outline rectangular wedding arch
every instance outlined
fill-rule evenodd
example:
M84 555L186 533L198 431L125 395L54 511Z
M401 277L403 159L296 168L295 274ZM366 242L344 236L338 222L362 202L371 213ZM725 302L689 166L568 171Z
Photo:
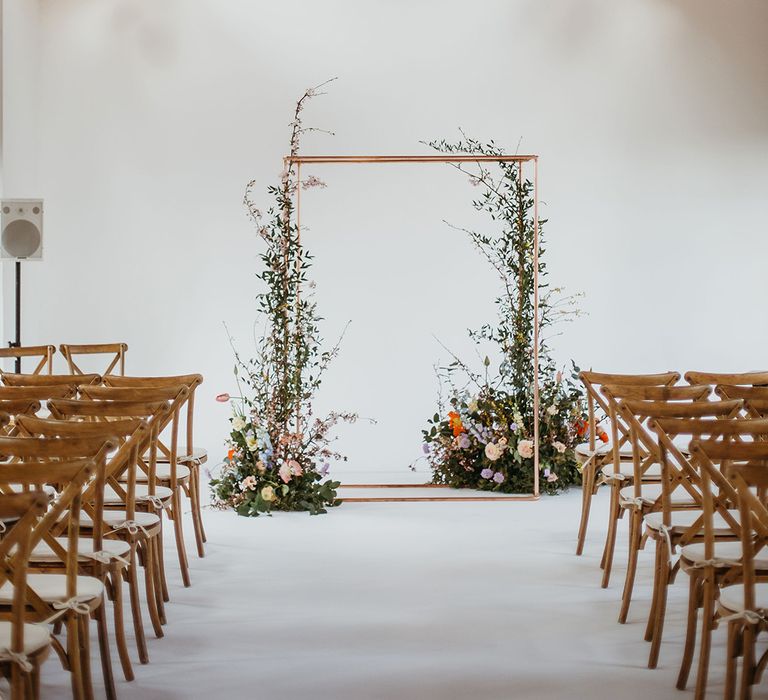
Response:
M536 500L540 499L539 476L539 300L538 279L539 237L538 204L538 155L451 155L297 155L283 157L286 167L295 165L297 169L297 182L301 182L301 164L333 164L450 163L510 162L519 163L519 176L522 181L524 164L529 163L533 164L534 232L534 285L533 315L535 320L533 345L534 383L534 489L532 494L449 497L387 497L343 498L344 501L385 501L390 502L427 501ZM357 484L341 486L345 488L447 488L436 484ZM301 186L296 189L296 219L299 237L301 233L300 192Z

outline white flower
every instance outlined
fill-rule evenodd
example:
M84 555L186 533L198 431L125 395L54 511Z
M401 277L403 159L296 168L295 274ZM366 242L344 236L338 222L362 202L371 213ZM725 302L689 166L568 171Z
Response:
M533 455L533 441L529 440L521 440L517 446L517 450L521 457L526 458L531 458Z
M232 420L232 424L233 430L240 432L246 428L247 423L244 417L237 415Z
M551 416L557 415L558 409L554 404L549 406L546 410L547 413Z
M275 500L276 496L274 490L272 486L264 486L261 491L261 496L264 501L271 502Z
M495 461L501 457L504 448L494 443L488 443L485 448L485 454L487 458L491 461Z
M256 452L258 448L258 442L254 436L248 435L246 438L246 445L250 452Z
M477 399L472 399L467 406L467 408L470 413L474 413L477 412L478 408L478 404Z
M552 443L558 453L564 453L566 449L566 445L559 441L556 441Z

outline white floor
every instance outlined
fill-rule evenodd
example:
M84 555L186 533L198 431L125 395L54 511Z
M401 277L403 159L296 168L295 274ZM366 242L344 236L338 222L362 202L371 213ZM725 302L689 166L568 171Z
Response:
M693 697L674 688L683 639L685 578L682 574L672 593L660 669L645 668L648 646L642 639L649 595L650 551L644 554L629 624L616 623L619 593L624 571L623 538L611 587L600 589L598 564L606 510L606 492L597 497L585 555L576 558L573 547L581 494L578 490L562 497L546 497L537 503L348 503L322 517L281 513L272 518L245 519L226 513L207 511L208 553L204 560L191 556L193 587L181 589L176 571L171 569L172 588L165 639L150 638L151 665L136 667L136 681L117 683L120 698L137 699L382 700L473 700L613 698L632 699ZM53 658L45 665L43 698L68 698L67 678ZM722 632L716 632L710 697L721 697L720 664L723 654Z

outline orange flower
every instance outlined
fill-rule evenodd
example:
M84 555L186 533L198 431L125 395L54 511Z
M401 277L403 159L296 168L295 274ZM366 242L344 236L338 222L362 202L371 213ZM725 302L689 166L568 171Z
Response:
M588 426L587 422L583 420L577 420L576 427L577 435L582 436L587 432Z
M604 431L600 431L599 436L600 440L604 443L608 443L609 439L608 434Z
M459 413L452 411L448 413L449 420L449 424L453 432L454 437L458 437L462 433L466 431L461 420Z
M229 449L227 456L228 461L233 461L233 458L235 451L234 449Z

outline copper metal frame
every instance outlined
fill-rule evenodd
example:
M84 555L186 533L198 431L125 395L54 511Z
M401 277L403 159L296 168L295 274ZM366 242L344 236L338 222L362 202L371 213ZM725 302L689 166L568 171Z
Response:
M538 178L538 155L462 155L325 155L311 156L303 155L285 156L284 163L287 169L295 164L297 171L297 182L301 182L301 164L346 164L405 163L450 163L511 162L520 163L519 175L523 178L523 163L533 162L534 228L534 360L534 494L520 495L459 497L409 498L400 498L388 497L376 498L344 499L348 501L376 501L393 502L414 501L527 500L536 500L540 499L539 476L539 299L538 279L539 257ZM370 488L401 488L407 486L417 488L441 486L432 484L418 485L398 485L376 484L366 486ZM296 188L296 220L300 237L300 201L301 185ZM348 485L343 488L360 488L362 485Z

